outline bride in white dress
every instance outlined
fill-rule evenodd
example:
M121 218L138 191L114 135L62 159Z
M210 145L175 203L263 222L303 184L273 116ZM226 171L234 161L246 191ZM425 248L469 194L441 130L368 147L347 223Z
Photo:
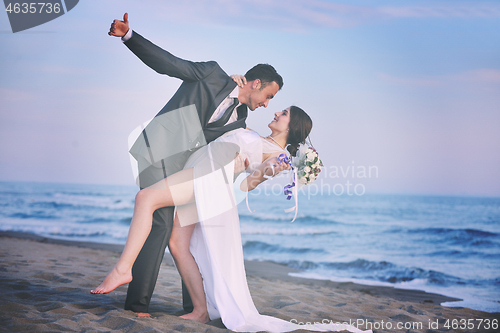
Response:
M361 331L352 326L337 326L333 324L299 325L280 319L259 314L251 298L246 279L235 191L250 191L268 178L283 170L291 168L287 163L280 163L279 156L286 152L294 155L300 143L304 143L312 127L312 119L302 110L294 105L276 114L269 126L272 134L265 138L250 130L241 128L229 132L192 154L183 170L137 193L134 212L125 248L118 262L102 283L90 293L99 294L107 293L132 280L132 266L151 229L152 215L156 209L167 206L176 206L176 214L169 245L172 256L192 299L194 311L181 317L202 322L220 318L228 329L241 332L255 332L259 331L282 332L304 329L319 331L334 331L347 330L353 332Z

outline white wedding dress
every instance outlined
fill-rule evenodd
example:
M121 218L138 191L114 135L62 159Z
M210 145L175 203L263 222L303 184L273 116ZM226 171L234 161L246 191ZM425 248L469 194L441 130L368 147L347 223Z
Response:
M193 168L195 204L176 207L181 225L197 222L190 243L190 250L199 268L203 281L209 315L211 320L220 318L228 329L239 332L255 332L259 331L286 332L301 329L320 331L336 331L347 330L353 332L362 332L354 326L340 327L333 324L300 325L276 318L259 314L252 300L246 278L236 197L234 187L238 193L240 180L246 177L244 173L233 183L235 149L250 161L249 172L262 163L263 153L283 153L283 149L259 136L256 132L245 129L236 129L225 134L213 142L194 153L187 162L185 168Z

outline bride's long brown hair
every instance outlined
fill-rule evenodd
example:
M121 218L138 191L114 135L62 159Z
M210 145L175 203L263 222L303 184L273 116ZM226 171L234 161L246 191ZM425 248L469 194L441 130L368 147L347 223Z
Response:
M296 156L299 144L304 143L310 132L312 128L312 121L305 111L300 108L296 106L290 106L290 119L288 132L287 145L287 150L290 152L291 156Z

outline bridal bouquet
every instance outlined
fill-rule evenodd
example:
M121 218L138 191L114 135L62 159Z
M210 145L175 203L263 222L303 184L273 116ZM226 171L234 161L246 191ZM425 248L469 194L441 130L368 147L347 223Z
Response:
M292 157L292 166L296 169L297 173L297 181L301 186L309 184L315 181L321 171L323 164L321 160L318 155L317 151L313 148L302 144L299 148L295 157Z
M287 212L295 210L295 214L291 222L294 222L297 216L298 210L298 199L296 181L300 187L311 183L315 181L321 171L323 164L319 157L317 152L314 148L304 145L300 145L296 154L296 156L291 158L289 162L288 157L284 156L283 160L290 164L292 173L291 179L291 183L284 187L284 194L287 195L287 200L290 200L293 196L295 199L295 206L284 211Z

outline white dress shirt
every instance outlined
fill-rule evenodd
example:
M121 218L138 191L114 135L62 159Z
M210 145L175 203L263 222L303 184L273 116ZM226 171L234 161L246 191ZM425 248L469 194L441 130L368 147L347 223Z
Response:
M239 88L237 85L233 90L221 103L216 109L213 114L209 121L209 123L211 123L221 118L226 110L231 106L232 106L234 102L234 98L238 98ZM234 109L229 119L226 124L229 124L237 120L238 116L237 111L237 107L241 105L243 103L238 103Z

